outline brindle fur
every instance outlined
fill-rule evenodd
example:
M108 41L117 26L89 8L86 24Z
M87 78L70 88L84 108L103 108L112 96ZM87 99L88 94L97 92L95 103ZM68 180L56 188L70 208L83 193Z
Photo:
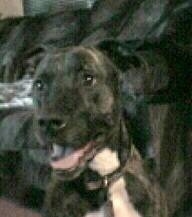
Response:
M72 47L59 51L46 54L36 69L36 75L33 87L33 97L35 106L34 115L34 124L37 138L42 146L48 148L54 143L73 146L77 149L87 142L95 138L98 133L102 134L100 141L103 148L108 147L113 150L120 151L119 156L121 162L125 162L128 156L127 154L130 150L128 128L121 131L121 122L125 122L124 126L129 127L129 119L125 118L122 106L125 92L129 96L134 98L134 93L124 89L129 85L124 85L121 81L128 84L125 74L123 75L109 59L97 49L92 47ZM101 189L94 191L87 190L86 186L87 178L93 179L93 171L85 169L77 174L67 174L67 178L71 177L71 182L65 181L65 175L62 181L53 173L52 180L49 184L45 201L44 213L46 217L59 217L76 216L83 217L89 211L100 207L106 200L105 196L106 192ZM140 159L134 155L132 160L131 156L128 168L129 174L127 177L128 188L131 193L131 200L144 216L152 216L159 217L159 212L163 215L167 217L167 205L159 195L160 193L164 199L164 194L158 183L151 181L147 174L144 170ZM86 75L91 75L96 79L96 83L91 85L87 84L85 80ZM55 122L60 124L66 122L66 127L56 132L53 127ZM150 185L154 185L152 193L148 192ZM130 107L133 102L127 101L126 106ZM164 207L159 211L160 203ZM132 170L136 165L136 169ZM40 85L40 90L37 86Z

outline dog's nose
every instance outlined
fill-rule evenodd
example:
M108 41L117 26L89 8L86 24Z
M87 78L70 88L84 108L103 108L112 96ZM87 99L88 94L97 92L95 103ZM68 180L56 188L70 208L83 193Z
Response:
M57 132L57 131L66 127L66 122L60 119L56 119L54 118L52 119L40 118L39 117L38 122L39 127L47 133L51 135Z

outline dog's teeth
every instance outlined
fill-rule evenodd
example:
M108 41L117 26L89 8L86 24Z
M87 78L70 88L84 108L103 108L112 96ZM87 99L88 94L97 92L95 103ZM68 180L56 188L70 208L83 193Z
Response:
M62 156L64 152L64 148L62 146L55 144L54 143L52 147L53 149L51 156L52 159L58 158Z
M54 143L52 146L52 150L51 157L52 160L57 160L62 157L65 157L73 153L74 150L72 148L68 147L67 148L60 145Z

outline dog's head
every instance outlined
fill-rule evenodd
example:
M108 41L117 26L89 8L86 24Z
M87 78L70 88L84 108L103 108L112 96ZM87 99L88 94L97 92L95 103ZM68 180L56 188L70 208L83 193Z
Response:
M38 140L43 146L50 150L51 164L58 177L64 177L65 174L70 179L77 176L87 166L87 162L97 153L97 150L105 146L115 146L119 138L119 130L121 115L120 96L120 72L110 60L97 49L89 47L75 47L73 48L67 48L60 52L50 52L44 56L38 65L36 72L32 93L35 107L34 112L34 124Z

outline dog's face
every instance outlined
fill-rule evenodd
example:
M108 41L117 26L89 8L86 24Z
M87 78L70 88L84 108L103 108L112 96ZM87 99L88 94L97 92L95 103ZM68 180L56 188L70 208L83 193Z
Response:
M110 141L116 134L119 125L120 113L119 86L119 72L115 66L111 63L109 59L96 49L92 48L78 47L74 47L59 53L47 54L38 65L32 91L35 108L34 111L34 124L38 140L43 146L50 150L51 164L58 178L66 178L71 179L77 176L86 167L87 163L94 155L98 148L105 145L110 145Z

